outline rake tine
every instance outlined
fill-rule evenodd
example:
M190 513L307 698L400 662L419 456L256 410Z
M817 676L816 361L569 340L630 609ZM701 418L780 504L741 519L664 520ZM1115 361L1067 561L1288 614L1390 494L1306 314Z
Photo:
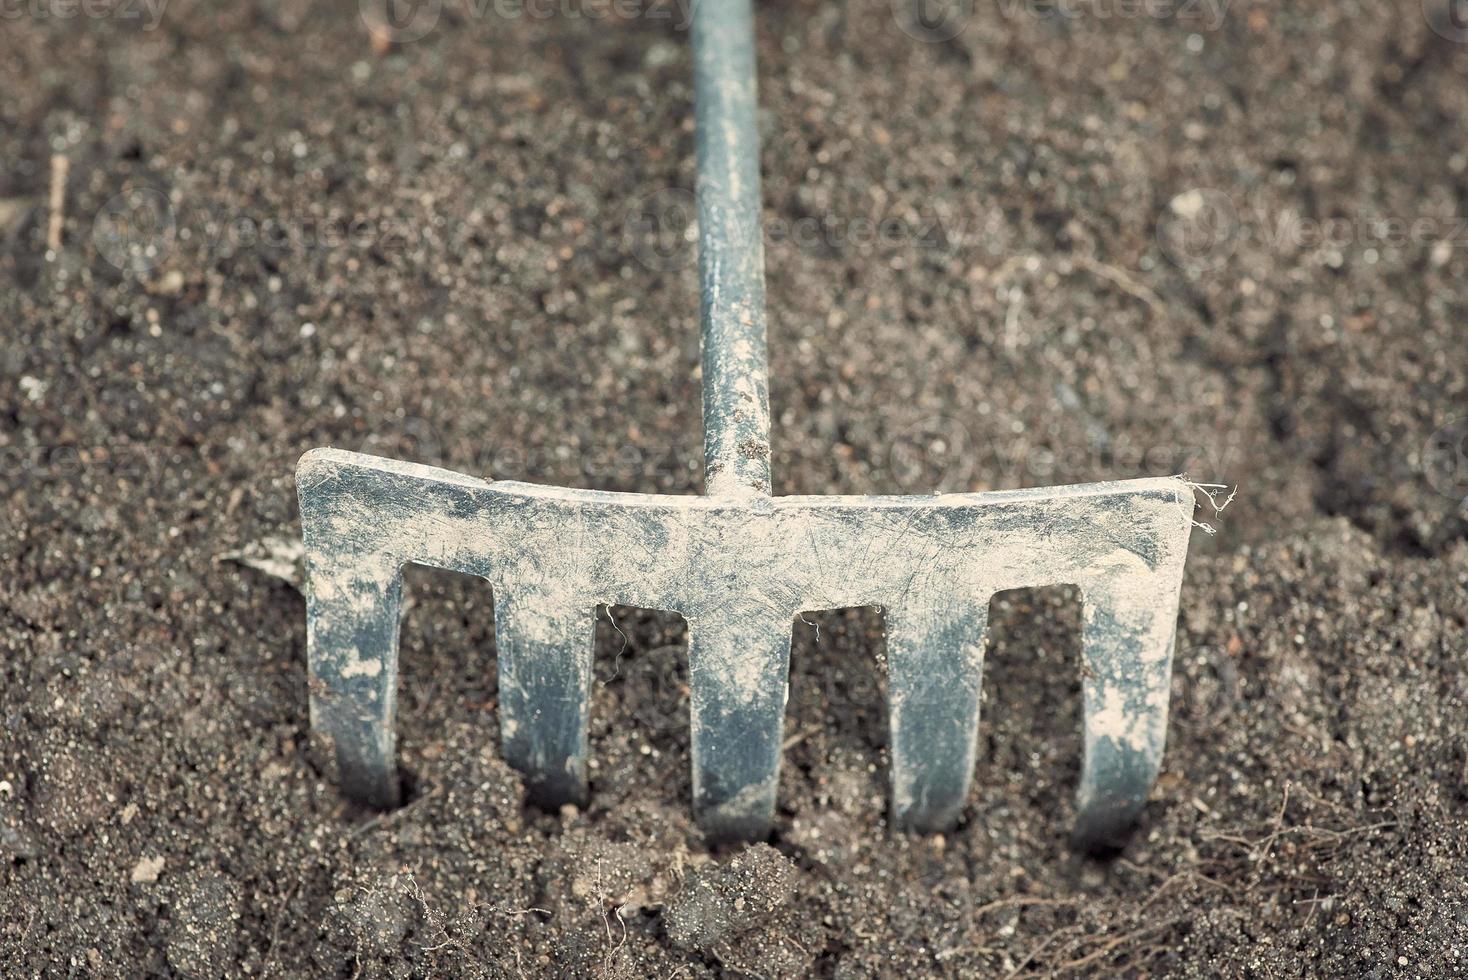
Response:
M310 712L312 729L325 734L333 744L342 789L350 798L379 809L391 809L400 802L400 787L395 768L395 712L402 581L401 567L353 554L313 533L312 522L306 521L308 583L307 649L311 675Z
M987 606L958 605L943 609L898 609L889 613L888 634L889 722L891 742L891 784L893 819L896 829L926 832L946 829L956 821L965 801L975 767L977 731L980 711L981 680L987 630Z
M694 5L692 26L698 189L705 478L708 495L768 501L771 486L763 253L752 0L718 0ZM767 624L767 612L744 614L727 607L711 615L689 618L689 634L694 808L700 824L714 839L753 839L768 834L776 798L788 677L791 618Z
M528 593L497 597L496 610L499 692L498 701L503 754L507 762L526 774L528 796L539 805L553 807L568 803L585 805L587 798L588 725L594 643L594 617L586 613L567 614L563 604Z
M1162 589L1138 590L1127 580L1091 584L1084 591L1083 659L1084 759L1073 842L1080 848L1094 852L1108 852L1123 845L1158 775L1165 742L1175 628L1181 584L1180 576Z
M743 840L764 838L772 824L782 752L784 713L787 700L791 633L789 623L765 623L757 619L730 616L689 621L689 665L694 809L700 826L715 840Z

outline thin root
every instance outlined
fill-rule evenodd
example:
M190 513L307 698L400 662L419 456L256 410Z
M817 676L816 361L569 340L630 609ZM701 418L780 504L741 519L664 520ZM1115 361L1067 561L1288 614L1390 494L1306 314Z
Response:
M1226 484L1198 483L1188 478L1187 473L1175 476L1191 491L1202 494L1206 499L1215 517L1223 512L1234 500L1238 492L1237 483L1231 490ZM1193 526L1212 536L1217 533L1216 527L1205 521L1196 520L1189 512L1189 518ZM1218 498L1226 490L1230 491L1220 504ZM1194 508L1198 506L1195 495Z

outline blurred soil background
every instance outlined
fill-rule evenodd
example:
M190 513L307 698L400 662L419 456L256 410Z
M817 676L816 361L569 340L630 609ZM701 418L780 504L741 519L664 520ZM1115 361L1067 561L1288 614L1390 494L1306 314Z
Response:
M590 808L536 811L498 754L492 598L487 584L411 568L398 728L410 804L380 815L344 803L308 730L293 464L305 449L326 444L497 477L607 489L694 493L701 488L690 68L684 6L646 2L428 0L385 21L374 0L26 2L0 11L0 961L7 976L675 977L1450 976L1468 957L1468 730L1465 723L1468 237L1468 36L1435 0L1304 2L791 1L759 4L775 478L780 493L973 491L1178 473L1240 489L1211 536L1196 532L1183 597L1166 768L1134 841L1115 861L1092 861L1066 848L1080 758L1077 596L1063 588L1002 594L993 609L978 775L961 827L936 838L893 837L887 828L881 614L874 610L811 612L797 622L777 830L766 843L711 852L690 819L682 622L653 610L599 610Z

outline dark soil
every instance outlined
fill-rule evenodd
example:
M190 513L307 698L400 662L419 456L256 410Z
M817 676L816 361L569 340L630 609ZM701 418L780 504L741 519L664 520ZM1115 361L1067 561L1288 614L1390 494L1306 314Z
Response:
M963 825L941 838L892 837L886 825L881 616L873 610L810 614L797 624L780 815L767 844L711 852L690 819L681 622L666 614L617 608L600 616L590 809L537 812L497 753L491 594L482 584L413 569L404 635L400 730L410 804L380 815L344 803L307 731L303 599L291 583L221 556L298 534L292 465L308 447L335 445L500 477L612 489L699 490L696 273L680 229L647 225L693 186L689 62L680 16L577 17L604 4L551 4L519 17L448 0L432 33L408 44L370 36L354 2L172 2L153 31L144 16L53 16L65 3L12 6L0 35L0 677L0 971L7 976L1013 976L1103 973L1192 976L1448 976L1468 960L1465 467L1432 435L1468 412L1468 231L1468 48L1429 26L1435 2L1230 3L1220 24L1077 2L1075 18L1035 16L1049 5L984 1L951 40L914 40L883 1L766 3L760 7L776 484L785 494L977 489L1174 473L1241 487L1214 537L1196 533L1184 594L1166 769L1134 841L1110 863L1077 856L1065 846L1079 761L1076 597L1060 589L996 598L978 773ZM53 156L70 165L53 250Z

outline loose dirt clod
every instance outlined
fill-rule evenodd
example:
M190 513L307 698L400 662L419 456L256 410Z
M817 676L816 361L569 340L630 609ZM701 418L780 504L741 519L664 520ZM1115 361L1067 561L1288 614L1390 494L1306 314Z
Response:
M788 860L768 845L756 844L746 849L725 864L710 864L689 872L678 894L669 904L663 916L670 938L681 948L706 951L764 923L771 914L787 903L793 892L795 870Z
M754 844L723 863L710 863L689 872L679 891L662 915L670 940L677 947L712 957L736 975L798 977L812 964L819 933L792 904L798 872L788 859L766 844Z
M165 865L165 859L161 857L142 857L131 870L130 881L135 884L150 884L157 881Z

